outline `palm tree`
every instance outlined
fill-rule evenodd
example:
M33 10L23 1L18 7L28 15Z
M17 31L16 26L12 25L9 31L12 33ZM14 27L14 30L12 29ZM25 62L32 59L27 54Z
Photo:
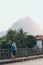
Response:
M25 43L26 33L25 31L24 33L22 27L19 31L18 29L17 41L17 46L20 47L25 47Z

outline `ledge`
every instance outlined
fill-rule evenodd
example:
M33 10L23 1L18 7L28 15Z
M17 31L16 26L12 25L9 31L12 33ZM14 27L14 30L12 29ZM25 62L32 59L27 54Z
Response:
M38 59L43 58L43 55L38 55L34 56L31 56L18 58L12 59L6 59L0 60L0 65L5 64L7 64L12 63L25 61Z

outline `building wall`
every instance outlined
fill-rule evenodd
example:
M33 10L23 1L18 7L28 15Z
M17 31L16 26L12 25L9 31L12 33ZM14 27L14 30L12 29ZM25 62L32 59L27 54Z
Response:
M42 40L37 40L37 47L41 49L42 49Z

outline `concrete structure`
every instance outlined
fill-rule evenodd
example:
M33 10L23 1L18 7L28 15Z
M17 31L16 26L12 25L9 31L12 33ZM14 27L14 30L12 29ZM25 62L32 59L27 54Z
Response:
M38 60L34 60L22 62L17 63L5 64L3 65L43 65L43 59L36 59Z
M40 49L42 49L42 40L37 40L37 47Z
M37 44L37 47L40 49L42 49L43 47L42 48L43 44L43 35L37 35L36 38L37 42L36 40Z

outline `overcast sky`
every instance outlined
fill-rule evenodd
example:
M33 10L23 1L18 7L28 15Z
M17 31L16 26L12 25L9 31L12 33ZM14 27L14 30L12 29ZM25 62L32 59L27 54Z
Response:
M19 19L27 16L31 17L34 21L35 19L35 22L38 22L43 29L43 0L0 0L0 31L4 31L8 30L9 27L15 22Z

